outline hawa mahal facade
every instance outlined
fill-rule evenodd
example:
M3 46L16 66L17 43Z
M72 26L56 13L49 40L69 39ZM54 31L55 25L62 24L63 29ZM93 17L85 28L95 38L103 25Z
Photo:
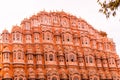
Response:
M115 45L115 44L112 39L108 38L106 33L102 31L99 31L95 29L89 24L84 20L75 16L69 14L62 11L60 12L50 12L42 11L34 15L28 19L26 18L22 21L20 26L13 26L13 27L10 33L9 31L5 29L1 34L0 47L0 80L120 80L120 59L116 52Z

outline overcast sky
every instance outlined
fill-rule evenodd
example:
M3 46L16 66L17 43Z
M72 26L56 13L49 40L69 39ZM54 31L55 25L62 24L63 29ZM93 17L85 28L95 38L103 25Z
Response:
M101 7L97 4L97 0L0 0L0 34L4 28L8 29L10 31L13 25L19 25L21 21L25 18L37 13L40 11L44 10L49 11L59 11L63 10L68 13L75 15L78 17L82 17L84 19L95 28L95 29L100 30L107 32L109 38L113 38L113 39L116 44L116 50L119 55L120 55L120 34L119 36L120 30L120 15L113 18L112 16L110 19L106 19L104 15L98 12L98 9Z

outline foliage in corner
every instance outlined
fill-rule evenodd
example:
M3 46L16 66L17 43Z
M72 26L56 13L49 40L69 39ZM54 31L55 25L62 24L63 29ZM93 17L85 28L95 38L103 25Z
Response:
M105 14L106 18L109 18L112 14L112 16L116 16L116 11L120 5L120 0L108 0L110 1L106 0L102 2L102 0L97 0L98 4L102 7L99 9L99 12L103 12L101 13ZM107 1L108 1L108 2L107 3Z

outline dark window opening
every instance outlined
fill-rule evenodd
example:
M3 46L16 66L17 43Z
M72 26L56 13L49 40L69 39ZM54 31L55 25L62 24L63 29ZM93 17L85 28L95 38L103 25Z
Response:
M18 53L18 59L21 59L21 53Z
M75 59L73 54L71 55L70 56L70 61L72 62L76 61L73 59Z
M71 59L71 62L74 62L74 59Z
M23 80L20 76L19 80Z
M65 60L63 58L59 58L59 61L62 62Z
M66 61L68 62L68 58Z
M45 54L45 59L47 62L47 54Z
M55 77L53 77L52 80L57 80L57 78Z
M93 63L91 56L89 59L90 63Z
M88 63L88 58L86 56L86 63Z
M67 39L68 43L70 40L71 39Z
M50 38L47 38L47 40L50 40Z
M44 39L44 32L43 34L43 41Z
M80 79L76 76L72 79L74 80L78 80Z
M63 42L64 40L64 34L63 36Z
M50 61L53 61L53 55L51 53L49 56Z
M6 53L6 59L8 59L8 53Z

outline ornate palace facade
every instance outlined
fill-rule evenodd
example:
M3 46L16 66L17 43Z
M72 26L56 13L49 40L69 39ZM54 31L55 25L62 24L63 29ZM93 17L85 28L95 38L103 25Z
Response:
M115 47L115 43L111 40L113 39L108 38L106 33L95 29L89 24L84 20L75 16L66 13L62 11L60 12L48 12L42 11L35 15L34 15L28 19L25 19L22 21L20 26L13 26L11 32L8 32L5 28L1 34L0 52L1 52L0 61L1 59L0 69L1 79L8 80L120 80L120 59L116 52Z

